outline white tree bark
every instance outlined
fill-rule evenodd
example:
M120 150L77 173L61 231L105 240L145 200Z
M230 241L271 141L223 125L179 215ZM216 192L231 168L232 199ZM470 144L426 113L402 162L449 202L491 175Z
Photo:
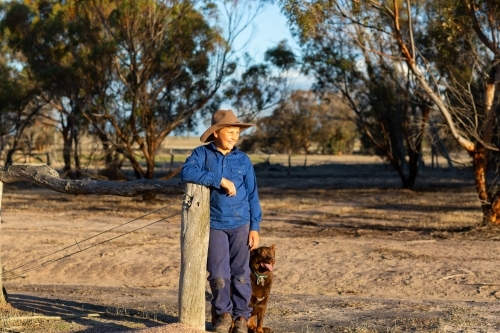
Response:
M147 193L171 193L182 188L180 181L166 181L151 179L143 179L125 182L93 180L88 179L74 180L60 179L57 171L45 165L33 165L19 164L0 169L0 182L9 183L17 181L29 181L41 186L52 190L58 192L70 194L92 194L105 195L128 196L135 196Z
M384 6L387 11L385 13L390 13L394 23L394 37L399 45L405 61L422 88L428 96L435 104L444 118L448 126L453 137L459 145L469 152L474 152L475 148L475 144L469 139L461 134L457 127L450 111L443 101L438 91L434 91L416 64L415 51L416 49L412 31L410 34L409 49L401 31L399 18L400 18L398 1L393 0L394 11L393 13L389 7ZM409 28L412 29L412 17L410 8L410 1L407 0L407 8L408 12ZM375 4L374 8L380 8L378 3L371 1L372 5Z
M190 183L186 184L181 224L181 268L179 286L179 320L180 322L204 331L205 329L205 302L206 268L209 234L209 224L210 212L209 208L210 192L208 188L204 186Z

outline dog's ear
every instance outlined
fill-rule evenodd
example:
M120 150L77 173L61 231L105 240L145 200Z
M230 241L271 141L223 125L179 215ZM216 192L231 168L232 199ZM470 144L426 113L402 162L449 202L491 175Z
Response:
M269 247L273 250L275 250L275 244L273 244Z

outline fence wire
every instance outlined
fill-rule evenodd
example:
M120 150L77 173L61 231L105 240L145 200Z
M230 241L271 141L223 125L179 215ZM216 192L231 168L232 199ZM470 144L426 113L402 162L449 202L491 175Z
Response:
M9 270L5 270L0 273L0 277L6 280L12 280L17 278L21 278L23 274L35 270L82 252L98 246L124 236L145 228L152 225L179 215L182 213L182 209L175 213L157 220L145 225L127 232L125 232L119 235L83 248L80 247L81 244L102 235L129 224L137 221L170 207L175 205L176 203L160 208L138 217L112 228L108 229L93 236L86 238L79 242L75 240L75 244L70 245L35 259ZM78 250L58 258L47 260L35 266L27 268L18 272L15 271L27 266L28 266L41 260L66 250L76 246Z

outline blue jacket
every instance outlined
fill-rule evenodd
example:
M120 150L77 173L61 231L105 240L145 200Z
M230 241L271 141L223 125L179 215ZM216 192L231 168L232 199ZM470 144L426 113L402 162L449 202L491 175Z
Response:
M187 159L181 171L181 180L210 187L210 227L216 229L230 229L238 227L250 222L250 230L260 231L260 222L262 218L262 213L258 196L256 179L254 169L248 156L236 148L226 155L217 150L213 142L209 144L197 147ZM233 182L236 188L236 195L232 197L227 195L224 189L219 186L223 177Z

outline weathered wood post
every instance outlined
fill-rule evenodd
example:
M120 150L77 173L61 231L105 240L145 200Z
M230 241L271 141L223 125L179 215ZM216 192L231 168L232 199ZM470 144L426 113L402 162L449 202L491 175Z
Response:
M209 218L210 214L209 205L209 189L204 186L191 183L186 183L181 222L181 267L179 285L179 321L185 324L204 331L205 329L205 301L206 268L209 234Z

